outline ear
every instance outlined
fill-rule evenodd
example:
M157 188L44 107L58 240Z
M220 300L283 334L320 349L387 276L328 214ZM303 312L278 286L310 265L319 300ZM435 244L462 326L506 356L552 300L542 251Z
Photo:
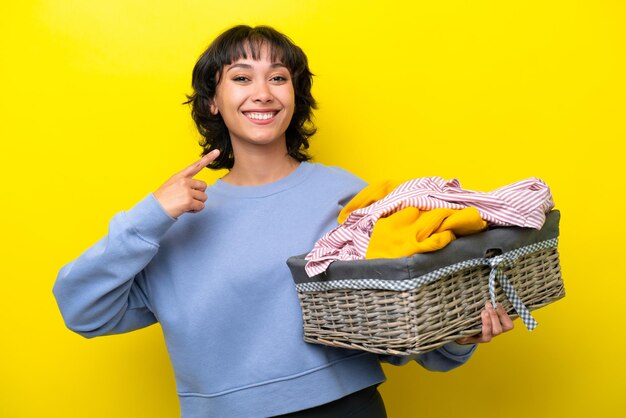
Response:
M216 103L215 105L215 101L212 101L210 105L210 111L212 115L217 115L219 112L219 108L218 110Z

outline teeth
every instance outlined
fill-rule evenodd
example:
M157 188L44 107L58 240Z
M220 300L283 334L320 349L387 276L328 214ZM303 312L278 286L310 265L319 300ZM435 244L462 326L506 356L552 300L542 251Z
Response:
M248 112L244 114L249 118L257 120L267 120L272 118L275 114L275 112Z

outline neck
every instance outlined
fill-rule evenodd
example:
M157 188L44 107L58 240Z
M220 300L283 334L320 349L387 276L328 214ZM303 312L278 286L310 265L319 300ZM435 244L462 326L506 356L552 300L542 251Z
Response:
M287 176L297 168L300 163L287 154L285 146L272 149L268 149L265 147L258 147L255 149L249 149L244 151L235 147L233 149L235 160L233 168L221 179L230 184L240 186L254 186L269 183L280 179Z

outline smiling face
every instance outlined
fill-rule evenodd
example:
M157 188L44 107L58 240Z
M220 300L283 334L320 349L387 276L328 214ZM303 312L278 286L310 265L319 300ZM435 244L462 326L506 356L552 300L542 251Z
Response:
M267 47L262 46L259 60L252 59L252 54L247 54L248 58L241 58L223 68L211 108L213 114L220 114L229 131L234 153L250 146L264 146L269 144L286 147L285 133L291 121L294 112L295 102L294 90L289 70L281 63L272 61Z

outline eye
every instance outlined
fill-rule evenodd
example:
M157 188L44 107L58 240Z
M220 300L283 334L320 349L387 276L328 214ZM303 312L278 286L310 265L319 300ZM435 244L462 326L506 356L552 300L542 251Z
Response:
M274 82L281 83L287 82L288 80L289 79L285 76L281 75L274 75L276 76L272 76L270 80Z
M249 81L249 78L245 76L241 75L239 75L232 78L232 80L236 82L245 82Z

